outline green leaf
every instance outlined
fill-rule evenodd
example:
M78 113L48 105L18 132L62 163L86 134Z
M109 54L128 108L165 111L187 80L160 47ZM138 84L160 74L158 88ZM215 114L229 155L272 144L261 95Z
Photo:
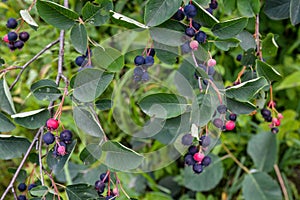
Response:
M290 0L290 16L291 22L294 26L298 24L299 22L300 24L300 1L298 0Z
M79 16L78 14L73 11L54 2L41 0L37 0L36 7L39 14L42 19L49 24L57 28L66 30L70 28L74 25L76 20L78 20Z
M247 31L243 30L245 31L240 32L236 37L239 41L240 39L240 45L242 49L246 51L250 49L254 49L256 48L256 44L252 34Z
M8 114L12 114L16 113L14 105L11 94L9 90L9 88L6 81L5 76L2 81L0 78L0 109L2 110Z
M250 67L254 66L257 58L256 53L254 49L249 49L245 52L244 53L242 57L241 64L245 66L250 66Z
M258 0L238 0L237 2L237 6L239 11L242 15L243 16L250 17L254 17L258 12L259 14L260 6L260 1Z
M270 172L273 168L274 165L276 161L277 149L276 139L276 135L273 134L269 132L265 132L267 133L262 133L255 135L253 135L248 143L247 148L247 152L251 157L254 162L254 163L258 170L266 172Z
M296 71L298 72L295 72L284 78L285 79L281 82L280 83L275 89L277 90L281 90L290 88L299 87L300 85L300 81L299 77L300 75L300 71Z
M98 109L102 111L108 110L112 108L113 104L113 101L109 99L101 99L97 101L96 100L95 104L97 108Z
M171 18L181 5L182 4L182 0L151 0L146 3L145 8L144 20L147 26L156 26L163 23L164 22Z
M105 69L110 72L119 72L124 66L125 65L124 60L124 56L116 49L108 47L106 48L97 47L93 49L93 58L92 56L93 65L102 69Z
M259 77L263 76L269 81L278 81L282 78L279 72L277 71L271 66L265 62L258 60L256 60L256 66L257 74Z
M272 19L276 20L280 20L289 18L290 8L290 1L292 0L266 0L265 2L264 11L267 16Z
M219 103L219 101L216 92L211 88L208 89L209 92L205 94L201 95L198 96L198 102L200 107L199 110L199 122L197 125L200 127L204 126L212 119L215 112L215 109Z
M199 22L202 26L210 28L214 26L216 24L220 22L204 8L199 4L197 2L193 1L193 4L197 7L198 7L197 11L197 15L194 18L195 21Z
M142 163L144 159L145 158L141 155L132 150L117 142L112 141L108 141L103 144L102 148L102 152L106 154L105 161L105 165L113 169L123 171L127 171L139 167Z
M3 114L0 111L0 124L1 124L0 128L0 132L7 132L11 131L16 128L14 124Z
M226 51L227 51L232 47L236 47L238 46L240 42L239 40L234 38L229 38L231 39L221 40L218 39L213 42L215 43L213 44L217 45L215 46L221 50Z
M68 198L68 199L73 200L82 200L93 199L98 197L97 191L95 190L94 186L89 185L85 184L76 184L74 185L69 185L66 187L66 191Z
M20 10L20 14L22 18L25 22L31 26L36 29L38 28L38 25L35 21L31 16L29 12L27 11L29 10Z
M26 170L22 169L21 169L16 179L16 181L21 182L25 182L27 178L27 174ZM18 168L8 168L8 169L7 171L13 175L16 173L17 169Z
M246 26L248 22L248 19L244 17L242 18L238 18L216 24L212 27L212 33L222 39L227 39L235 36L241 32Z
M15 119L13 120L18 124L26 128L31 129L35 129L39 128L45 124L48 118L50 117L49 112L48 110L44 109L41 109L37 110L14 114L10 117Z
M259 93L260 90L269 85L267 81L264 77L260 77L258 78L252 79L248 81L244 82L241 83L235 86L231 86L230 88L226 89L226 95L227 97L235 99L242 102L247 102L247 101L252 99L255 95Z
M0 147L1 145L0 152L0 159L5 160L11 159L14 158L19 158L23 156L26 152L30 145L30 143L27 138L16 137L12 136L4 135L0 135Z
M166 194L162 192L147 192L145 197L144 200L152 200L156 199L159 200L157 199L162 200L172 200L173 198Z
M86 29L84 25L82 24L77 24L72 27L70 36L72 44L73 44L76 51L83 55L85 55L87 48L88 39Z
M98 144L89 144L81 151L80 155L80 159L85 165L89 165L94 163L101 158L102 153L101 146Z
M149 28L149 27L135 20L124 15L111 10L110 12L111 14L111 20L115 23L127 28L142 28L144 29Z
M163 118L163 119L176 117L182 114L187 111L188 107L188 105L185 98L184 97L173 94L159 93L155 94L152 94L145 97L138 103L141 108L143 112L152 117L159 118Z
M53 149L52 149L48 152L47 159L47 163L48 167L52 170L54 174L58 174L59 173L63 170L65 165L68 161L75 148L77 141L78 140L73 140L72 143L68 144L67 147L67 154L63 156L55 157L53 155Z
M179 54L178 49L178 47L163 45L165 44L158 43L154 41L153 43L155 47L156 55L160 61L171 65L176 63L177 62L177 58Z
M276 200L282 200L282 196L280 188L277 182L272 179L267 173L263 172L257 172L255 173L247 174L244 179L242 183L242 190L245 200L251 200L255 199L256 200L271 200L269 199Z
M29 191L32 196L42 197L43 196L47 193L48 193L49 189L45 186L40 186L42 185L38 186L37 186L33 188Z
M87 110L83 107L82 107L77 106L73 107L73 117L76 124L78 128L79 128L87 134L95 137L102 138L104 134L103 130L101 126L97 121L90 111Z
M95 26L99 26L105 23L106 23L109 18L110 10L114 9L113 8L113 4L111 0L103 0L99 1L100 0L96 1L97 5L92 4L91 2L87 2L82 9L82 13L83 19L84 21L89 23Z
M57 87L57 85L53 80L47 79L43 79L41 80L40 80L36 82L31 85L30 90L33 91L40 87L50 86L51 87Z
M73 76L71 82L73 82L73 86L74 92L73 94L76 99L82 102L89 102L93 101L103 93L108 86L112 80L114 76L113 74L105 72L101 70L95 69L86 69Z
M275 39L277 38L274 34L270 33L267 33L269 34L263 39L262 44L262 53L263 57L269 57L276 56L277 54L278 46Z
M227 108L232 112L238 114L249 114L255 110L256 110L256 106L253 104L249 102L241 102L235 99L230 98L226 98L226 100Z
M187 166L184 168L183 181L184 186L194 191L208 191L216 187L217 185L221 180L223 176L224 170L221 159L217 157L217 156L213 154L209 154L212 160L211 164L207 167L206 166L201 174L195 174L192 169L192 167L187 167Z
M38 81L33 84L32 85L30 89L33 94L38 100L42 100L53 101L57 99L61 96L61 93L59 89L57 89L57 87L56 83L52 80L47 79L43 79Z
M170 46L179 46L183 44L188 40L187 36L186 38L184 32L171 29L167 28L153 27L151 28L150 29L150 34L152 39L158 43L159 43Z

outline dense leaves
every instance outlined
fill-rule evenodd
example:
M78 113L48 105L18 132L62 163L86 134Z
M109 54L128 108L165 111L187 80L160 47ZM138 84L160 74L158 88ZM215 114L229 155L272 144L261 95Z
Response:
M7 160L9 159L22 157L23 155L27 150L30 144L30 142L25 138L9 136L5 135L1 135L0 140L0 146L1 144L0 153L0 159Z

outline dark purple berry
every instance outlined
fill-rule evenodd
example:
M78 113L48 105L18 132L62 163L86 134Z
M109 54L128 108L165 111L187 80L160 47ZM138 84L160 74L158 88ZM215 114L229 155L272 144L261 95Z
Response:
M153 48L147 48L147 55L154 57L155 55L155 49Z
M197 11L196 7L192 4L189 4L184 7L184 11L185 15L189 18L192 18L196 16L197 15Z
M17 198L17 200L27 200L26 196L24 195L19 195Z
M201 27L201 25L195 21L193 19L192 21L192 25L194 29L198 31Z
M215 72L215 71L214 67L208 67L208 69L207 74L212 76Z
M142 56L136 56L134 60L135 65L143 65L145 61L145 58Z
M76 65L81 66L82 66L82 65L86 58L85 56L79 56L77 57L76 57L75 61Z
M195 30L193 28L189 27L188 28L187 27L185 31L186 35L187 35L191 37L193 37L195 34Z
M237 61L241 61L242 57L241 53L240 55L239 53L236 58Z
M200 31L195 35L195 39L200 43L205 43L207 36L205 32L201 31Z
M201 164L197 163L196 162L193 166L193 170L196 174L200 174L203 170L203 166Z
M18 24L17 20L14 18L9 18L6 24L6 27L12 29L16 28Z
M210 144L211 140L209 136L204 135L200 137L200 139L199 144L203 147L208 147Z
M224 125L224 124L223 120L219 118L215 118L213 121L213 125L218 128L222 128Z
M182 54L186 54L192 51L191 46L190 48L189 42L187 42L181 45L181 52Z
M211 1L211 3L209 5L210 8L214 10L215 9L217 9L218 5L217 1Z
M106 186L104 182L100 180L97 180L95 183L95 188L101 195L104 191L105 187Z
M269 109L265 108L264 107L261 111L262 116L266 119L267 118L271 116L271 111Z
M153 65L154 64L154 60L153 56L146 56L145 61L145 65L148 66L148 67Z
M24 183L20 183L18 186L18 190L21 192L25 191L27 187L28 186Z
M108 176L106 177L106 173L103 173L100 175L100 180L103 181L104 183L108 183L109 179ZM104 180L104 178L106 179ZM105 177L106 177L106 178Z
M237 117L237 115L233 113L232 112L229 116L229 120L234 121L236 121Z
M7 34L8 36L8 40L11 42L13 42L17 40L18 36L16 32L12 31Z
M209 6L209 8L206 8L206 11L210 13L212 16L213 14L213 8L212 10Z
M194 137L190 134L185 134L182 138L181 142L182 142L183 145L187 145L188 146L192 144L193 142Z
M60 134L60 141L67 143L65 144L71 143L72 139L72 132L69 130L63 130Z
M194 165L195 161L193 158L194 157L190 154L186 154L188 155L185 155L184 159L184 163L189 166Z
M43 135L43 139L44 143L46 143L48 145L52 144L55 140L55 136L50 132L48 132Z
M141 78L141 80L145 82L148 81L149 81L149 75L147 71L145 71Z
M206 167L211 163L211 158L209 156L205 156L202 161L201 164Z
M194 154L198 152L199 151L198 147L197 147L193 145L189 147L188 150L189 154L193 155Z
M224 104L220 105L217 107L217 111L221 114L225 114L227 110L227 109L226 105L222 105Z
M171 17L174 19L180 21L184 19L185 17L185 15L182 9L178 9L176 13Z
M19 33L19 39L24 42L26 42L29 38L30 36L28 32L23 32Z
M20 49L22 49L24 45L24 42L20 40L18 40L14 43L14 47Z
M272 129L271 127L271 131L273 134L277 134L279 131L279 129L277 127L273 127Z
M30 190L38 185L35 184L33 183L28 186L28 190Z
M16 48L12 42L12 44L10 43L8 44L7 45L11 51L14 51Z

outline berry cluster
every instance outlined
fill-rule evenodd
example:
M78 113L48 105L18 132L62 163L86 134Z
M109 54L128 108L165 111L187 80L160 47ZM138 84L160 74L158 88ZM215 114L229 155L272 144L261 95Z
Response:
M3 37L3 41L8 44L6 45L11 49L9 50L13 51L17 49L22 49L24 45L24 43L28 40L30 36L28 32L20 32L18 35L17 31L10 31ZM13 18L9 18L6 25L7 28L12 29L16 28L18 25L18 24L17 20Z
M85 68L92 68L91 62L89 62L89 60L92 55L92 50L90 49L88 49L85 54L86 55L83 55L76 57L75 62L76 65L80 67L80 71L81 70Z
M281 118L282 120L283 116L282 114L277 112L275 108L275 104L272 100L272 102L270 102L268 107L272 109L272 111L267 108L263 108L261 111L261 114L266 122L270 122L269 127L271 128L271 132L275 134L277 134L279 131L278 127L279 127L281 123ZM272 115L273 112L273 117Z
M211 162L211 158L203 153L209 145L210 143L210 137L206 135L202 135L199 140L197 146L193 144L194 137L190 134L187 134L182 137L182 141L181 141L183 145L189 146L188 151L188 152L184 157L184 163L189 166L193 166L193 170L196 174L200 174L206 166L207 167Z
M213 11L218 8L218 4L216 0L211 0L211 1L208 8L205 9L211 14L213 14Z
M47 120L46 125L49 131L44 134L43 136L43 140L45 144L49 145L55 143L53 154L54 157L61 156L63 156L67 154L67 144L70 144L72 141L72 136L73 136L71 131L66 129L61 132L59 137L57 136L55 137L53 133L50 131L56 131L59 126L59 121L53 118L51 118Z
M228 118L229 119L226 119L227 107L224 105L222 104L217 107L217 111L220 115L220 117L214 118L212 122L214 126L222 130L223 131L230 131L234 129L235 127L235 122L237 118L237 115L233 113L229 113ZM223 118L224 120L221 119Z
M134 70L134 81L137 82L141 81L145 82L149 80L149 75L147 71L149 67L153 65L154 64L154 60L155 50L152 48L148 48L146 51L146 56L139 55L135 57L134 62L136 66Z
M110 179L110 174L109 172L107 173L103 173L100 175L100 179L95 182L95 188L97 192L100 197L104 197L103 194L105 190L107 184L109 183ZM107 194L105 198L105 200L115 200L118 195L118 190L116 189L112 190L108 189Z
M27 186L25 183L20 183L17 188L18 188L19 191L24 193L26 190L26 189L29 191L33 188L37 186L35 183L30 184L27 189ZM18 200L27 200L26 196L23 194L22 194L18 196L17 199Z

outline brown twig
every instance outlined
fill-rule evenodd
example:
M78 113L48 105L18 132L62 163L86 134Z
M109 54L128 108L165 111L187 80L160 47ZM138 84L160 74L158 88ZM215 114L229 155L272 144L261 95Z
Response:
M278 180L280 184L281 189L284 195L284 199L286 200L290 200L289 199L286 187L285 186L282 176L280 172L280 170L277 164L275 164L274 167L275 172L277 176Z

